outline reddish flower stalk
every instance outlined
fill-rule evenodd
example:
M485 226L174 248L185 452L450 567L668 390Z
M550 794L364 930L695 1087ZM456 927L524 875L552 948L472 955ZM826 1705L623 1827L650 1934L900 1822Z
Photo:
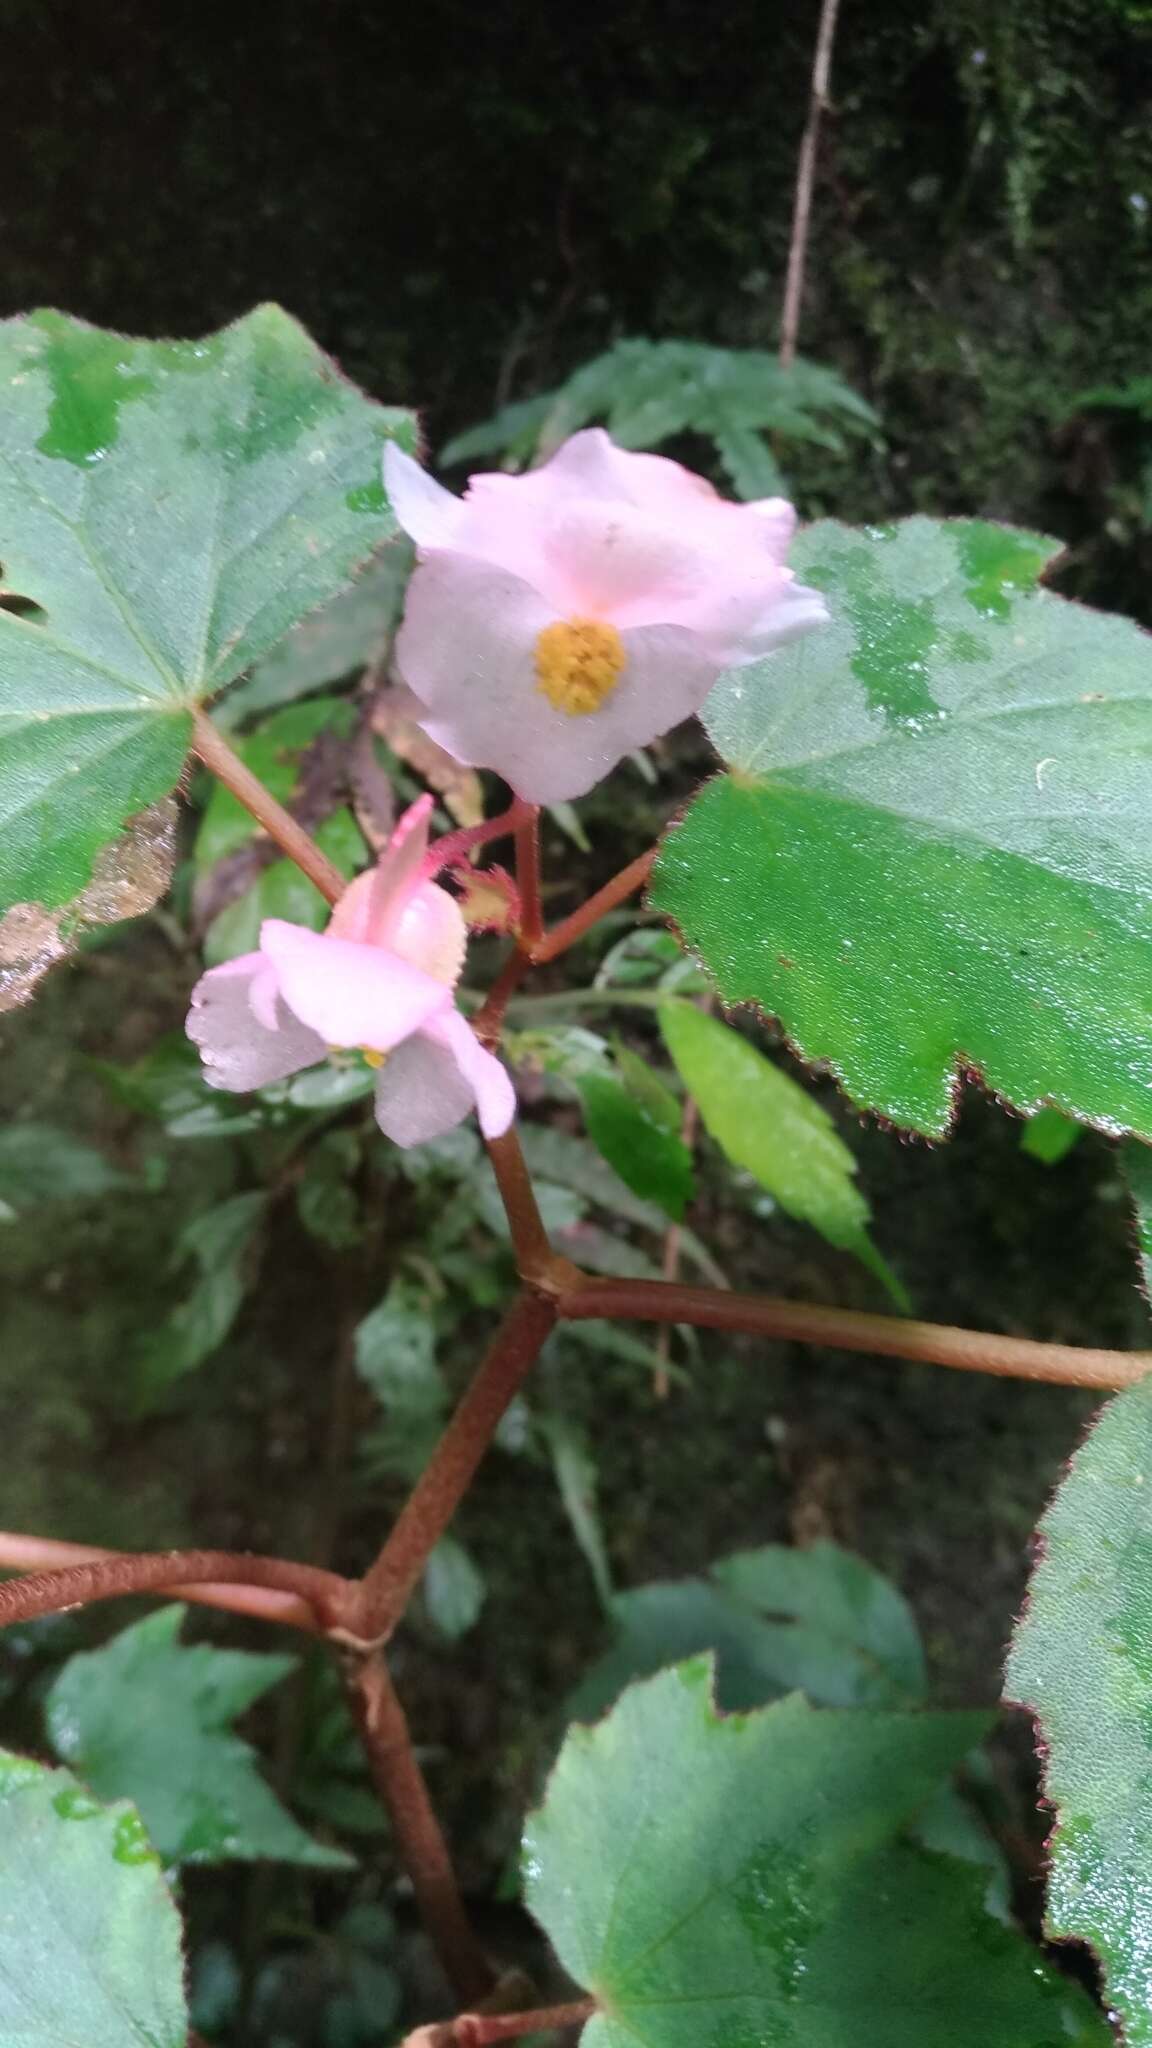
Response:
M194 711L193 748L196 754L258 822L283 852L299 866L329 903L336 905L345 888L345 879L323 851L238 756L205 712Z
M273 1617L320 1631L344 1625L355 1588L337 1574L291 1560L210 1550L175 1550L152 1554L107 1553L0 1584L0 1626L122 1595L154 1591L206 1601L216 1587L264 1588L293 1598L300 1606L288 1615L280 1607ZM17 1562L11 1546L0 1561ZM301 1618L301 1609L313 1617L310 1624ZM209 1604L235 1604L212 1599ZM243 1611L254 1611L249 1602Z
M408 1723L381 1652L377 1651L349 1666L345 1680L347 1695L360 1734L373 1782L388 1812L403 1866L410 1877L420 1911L457 1998L478 2001L491 1989L495 1975L470 1926L454 1874L449 1853L413 1749Z
M619 1318L733 1330L1011 1377L1109 1390L1130 1385L1152 1372L1152 1351L1126 1352L1056 1344L764 1296L680 1285L662 1281L585 1278L570 1292L562 1294L558 1308L562 1319Z
M531 1368L556 1321L557 1305L551 1296L525 1289L514 1303L370 1570L361 1582L356 1632L367 1644L386 1640L400 1619L436 1542L447 1529L486 1451L498 1423Z

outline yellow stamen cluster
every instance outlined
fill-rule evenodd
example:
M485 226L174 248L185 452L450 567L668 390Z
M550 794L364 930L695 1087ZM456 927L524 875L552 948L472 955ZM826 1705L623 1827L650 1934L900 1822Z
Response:
M551 624L537 635L535 650L536 684L556 710L576 717L596 712L616 686L628 658L619 632L613 625L592 619L576 618Z

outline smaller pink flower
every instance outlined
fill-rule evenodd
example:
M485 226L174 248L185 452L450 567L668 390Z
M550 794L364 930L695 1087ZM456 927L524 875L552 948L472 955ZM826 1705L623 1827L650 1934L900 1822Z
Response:
M386 1135L405 1148L444 1134L476 1107L485 1137L506 1131L516 1110L513 1086L502 1064L480 1044L452 1000L466 954L466 926L455 900L423 875L432 798L425 794L401 818L377 867L357 877L340 900L323 935L279 919L264 920L258 950L212 969L195 985L186 1027L199 1049L209 1085L238 1093L264 1086L323 1060L332 1049L359 1048L379 1071L375 1102L377 1122Z
M699 709L722 670L752 662L827 619L821 595L798 584L784 563L796 516L781 498L739 505L723 500L708 482L666 458L621 450L598 428L574 434L544 467L523 475L473 475L462 501L442 488L393 442L384 450L385 483L399 522L420 548L396 649L401 674L427 710L424 730L463 763L497 770L519 795L532 802L555 802L583 795L621 759Z

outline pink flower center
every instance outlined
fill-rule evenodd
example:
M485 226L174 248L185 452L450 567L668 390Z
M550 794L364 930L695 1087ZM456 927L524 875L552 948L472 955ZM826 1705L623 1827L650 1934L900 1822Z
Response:
M586 617L554 622L540 631L535 642L535 669L537 685L554 708L571 716L583 716L597 711L617 685L628 657L620 634L614 625Z

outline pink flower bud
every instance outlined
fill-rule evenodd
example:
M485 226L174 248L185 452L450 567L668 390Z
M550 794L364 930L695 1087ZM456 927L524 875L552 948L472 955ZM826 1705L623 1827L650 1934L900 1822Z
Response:
M516 1110L513 1086L502 1064L479 1043L452 1001L465 956L466 927L458 905L448 893L422 876L433 798L424 795L401 818L377 867L357 877L340 900L323 935L275 918L263 922L259 950L208 971L194 988L186 1030L200 1050L208 1083L237 1093L267 1085L320 1061L333 1049L358 1048L377 1069L376 1116L382 1130L404 1147L423 1142L452 1128L475 1107L486 1137L501 1135Z

